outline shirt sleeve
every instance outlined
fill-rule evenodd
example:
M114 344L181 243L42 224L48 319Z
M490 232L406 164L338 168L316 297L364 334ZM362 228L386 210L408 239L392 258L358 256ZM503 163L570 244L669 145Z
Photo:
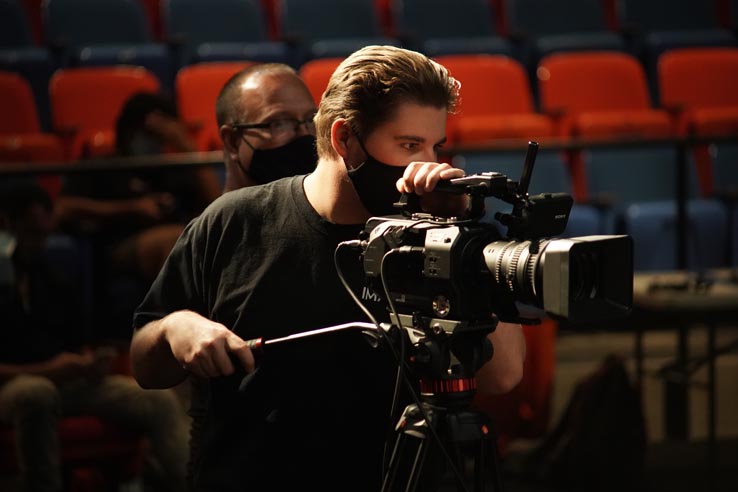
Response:
M203 261L201 247L208 233L206 222L202 216L190 222L179 238L146 296L134 313L133 322L134 331L153 321L160 319L173 312L186 309L208 316L203 295Z

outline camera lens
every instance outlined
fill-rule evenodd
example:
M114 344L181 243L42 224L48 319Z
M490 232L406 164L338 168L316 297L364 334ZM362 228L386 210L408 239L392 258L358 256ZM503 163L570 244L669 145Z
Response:
M576 302L589 299L594 299L598 293L597 283L598 272L596 259L592 253L583 253L585 254L571 256L569 265L570 271L569 295L570 299Z
M537 297L536 279L538 275L539 254L530 252L530 241L496 241L486 246L484 250L484 257L487 268L493 275L497 287L514 296L517 300L539 304ZM538 249L543 249L543 243Z

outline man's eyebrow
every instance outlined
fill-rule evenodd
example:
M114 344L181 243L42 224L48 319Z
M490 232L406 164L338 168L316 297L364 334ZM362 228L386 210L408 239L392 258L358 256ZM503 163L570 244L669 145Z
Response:
M425 139L419 136L409 135L399 135L394 137L395 140L408 140L420 143L424 143Z
M399 135L393 138L396 140L411 141L421 143L425 143L426 139L422 137L413 135ZM441 145L447 143L447 137L444 137L438 141L435 145Z

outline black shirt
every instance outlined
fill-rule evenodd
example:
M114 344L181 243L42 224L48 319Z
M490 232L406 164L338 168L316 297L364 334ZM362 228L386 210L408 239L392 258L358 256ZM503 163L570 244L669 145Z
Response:
M385 350L372 348L357 331L324 336L270 351L244 393L237 390L243 375L195 381L192 408L193 422L190 478L195 490L277 490L296 481L318 489L379 490L383 445L388 433L395 364ZM363 225L332 225L317 214L304 196L302 176L230 192L214 202L203 214L188 225L134 318L135 329L180 309L190 309L233 330L243 339L262 337L270 339L324 327L366 319L340 283L334 264L334 252L341 241L356 239ZM341 255L343 267L354 290L361 292L361 266L357 256ZM384 308L377 303L371 309L381 316Z

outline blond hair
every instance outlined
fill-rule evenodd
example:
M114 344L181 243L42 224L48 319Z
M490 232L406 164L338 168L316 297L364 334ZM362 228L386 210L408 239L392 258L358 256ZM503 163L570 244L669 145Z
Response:
M358 137L364 139L379 126L392 118L396 109L404 102L447 109L451 113L454 109L458 98L459 84L448 72L446 68L417 52L390 46L367 46L353 53L339 65L331 77L324 93L315 119L318 151L320 157L337 157L331 143L331 126L336 119L345 118Z

